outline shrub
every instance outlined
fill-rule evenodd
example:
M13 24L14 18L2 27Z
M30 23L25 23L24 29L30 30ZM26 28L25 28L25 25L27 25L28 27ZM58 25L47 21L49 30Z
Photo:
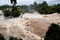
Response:
M3 12L5 17L9 17L10 16L14 17L18 17L22 14L20 13L24 13L24 10L20 8L14 7L13 9L9 9L8 7L8 9L4 9Z
M21 14L20 13L19 10L15 7L14 7L11 12L13 14L10 16L17 17Z
M5 17L9 17L11 15L11 11L8 9L9 10L4 9L3 12Z
M38 3L34 3L32 7L33 7L33 9L41 14L51 14L56 13L60 13L60 4L56 4L49 6L51 5L48 5L46 1L42 1L44 2L37 4Z

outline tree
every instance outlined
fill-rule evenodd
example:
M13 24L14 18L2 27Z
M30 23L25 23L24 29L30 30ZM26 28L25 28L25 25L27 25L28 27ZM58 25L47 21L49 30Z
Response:
M60 26L56 24L52 23L47 32L46 33L45 39L43 40L60 40Z
M35 3L33 4L35 11L38 5L37 2L33 2Z
M60 13L60 4L57 4L56 8L56 12Z
M41 5L40 3L37 9L38 12L42 14L47 14L47 11L48 5L46 1L44 1Z
M19 13L17 6L16 8L17 1L15 0L10 0L12 5L13 2L13 4L11 14L13 17L18 17L20 15L20 11Z

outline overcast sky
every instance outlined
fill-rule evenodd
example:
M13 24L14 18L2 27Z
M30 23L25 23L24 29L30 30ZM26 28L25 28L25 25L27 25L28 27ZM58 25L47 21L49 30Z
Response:
M33 2L42 3L43 1L47 1L48 4L51 5L55 4L60 3L60 0L17 0L17 5L27 5L35 3ZM8 4L11 5L10 2L10 0L0 0L0 5Z

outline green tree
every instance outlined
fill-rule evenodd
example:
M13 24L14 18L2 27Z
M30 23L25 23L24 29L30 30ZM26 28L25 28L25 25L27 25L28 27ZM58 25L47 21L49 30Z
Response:
M38 5L37 2L33 2L35 3L33 5L35 11Z
M45 1L41 4L39 4L37 11L43 14L47 14L47 11L48 5L46 1Z
M55 11L59 13L60 13L60 4L57 4L56 9Z

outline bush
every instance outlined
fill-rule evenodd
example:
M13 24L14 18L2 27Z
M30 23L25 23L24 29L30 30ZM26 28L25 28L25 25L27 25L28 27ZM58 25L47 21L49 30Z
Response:
M13 14L10 16L17 17L21 14L20 13L19 10L15 7L14 7L11 12Z
M56 4L52 5L53 6L48 5L46 1L43 2L38 4L36 3L32 6L34 10L40 13L41 14L51 14L56 13L60 13L60 4Z
M6 9L4 10L3 11L5 17L9 17L11 15L11 11L8 9L7 11Z
M56 24L52 23L47 32L46 33L45 39L43 40L60 40L60 26Z
M8 16L14 17L18 17L22 14L20 13L24 13L24 10L20 8L14 7L13 9L9 9L8 7L8 9L4 9L3 12L5 17L10 17Z

